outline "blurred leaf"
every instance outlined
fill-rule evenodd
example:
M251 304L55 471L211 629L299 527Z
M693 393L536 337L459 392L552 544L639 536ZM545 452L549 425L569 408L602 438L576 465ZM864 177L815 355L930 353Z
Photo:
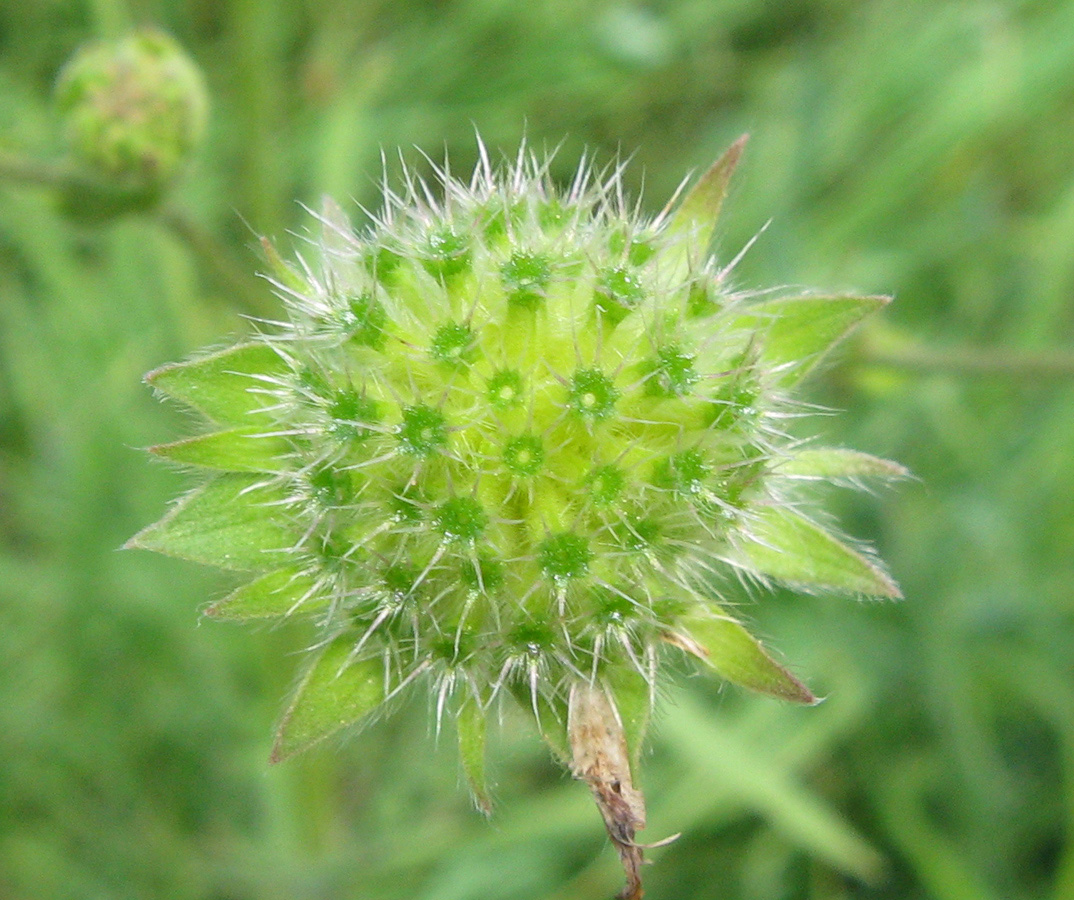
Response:
M266 237L261 237L260 242L265 259L269 266L272 275L284 290L296 292L304 291L307 287L306 283L288 264L281 256L273 243Z
M240 587L208 608L205 614L211 617L226 620L271 619L284 617L296 611L306 612L324 607L328 600L323 591L317 591L317 582L305 572L291 568L285 568L264 575Z
M879 565L847 546L816 524L789 510L777 507L769 507L762 510L751 523L752 540L744 542L737 549L748 567L791 585L847 591L852 593L898 599L901 595L897 586Z
M841 341L869 315L881 309L890 302L890 298L878 296L805 296L769 300L754 305L736 319L736 325L748 330L760 330L764 336L760 359L768 366L781 368L780 383L788 386L794 384L810 371L832 347Z
M710 617L691 617L682 621L683 633L671 632L664 636L668 642L702 660L723 678L737 685L784 700L809 705L819 701L807 687L769 656L760 643L738 622L727 616L714 615Z
M328 645L304 676L279 727L271 756L271 762L280 762L308 748L344 727L355 723L371 712L384 701L386 696L384 662L379 658L347 661L355 642L349 637L339 637Z
M857 451L838 448L818 448L800 450L778 466L778 474L801 477L829 479L874 477L894 479L909 477L909 471L898 463Z
M695 792L702 804L706 797L716 797L720 807L740 803L747 809L761 816L797 846L840 871L869 883L877 882L885 869L885 859L856 829L845 814L814 788L804 784L805 778L778 758L780 747L771 743L770 736L750 739L688 693L683 691L662 717L660 726L674 747L687 758L689 767L698 769ZM819 710L810 710L809 715L816 715Z
M237 473L220 475L185 496L163 519L141 531L127 542L127 547L151 550L180 558L238 571L272 568L280 555L295 542L295 536L286 526L278 504L283 500L278 490L264 484L255 476Z
M262 428L248 426L198 436L171 443L153 446L149 450L157 455L177 462L206 468L237 472L278 472L285 464L291 448L286 439L280 436L266 433Z
M226 425L246 426L250 424L250 414L261 410L275 402L274 398L265 394L272 386L266 379L282 376L289 371L287 365L271 347L262 343L246 343L184 362L163 366L146 375L146 382L163 394L201 412L213 421Z

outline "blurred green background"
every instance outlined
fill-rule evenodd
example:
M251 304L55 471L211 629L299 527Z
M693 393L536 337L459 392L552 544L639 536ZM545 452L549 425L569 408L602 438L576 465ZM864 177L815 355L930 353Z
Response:
M119 547L189 482L139 449L188 432L182 413L156 403L139 380L148 369L245 330L244 314L273 316L278 308L258 270L257 236L269 235L290 253L321 194L376 206L381 151L417 147L465 172L476 158L475 127L494 150L562 145L554 172L566 177L585 146L602 160L633 153L627 182L655 213L686 172L708 164L742 131L753 133L719 236L725 259L772 220L737 272L740 286L800 285L895 294L896 302L811 383L809 399L846 412L801 423L801 432L903 461L919 479L869 497L835 491L826 497L849 532L875 542L905 589L905 602L881 605L783 593L748 602L742 611L827 701L814 709L791 708L682 675L666 696L642 776L650 807L649 841L683 831L646 872L650 898L1030 900L1074 899L1074 385L1074 4L1066 0L526 0L0 0L0 899L163 898L178 900L434 900L611 897L622 878L586 789L555 768L528 726L508 712L490 751L498 809L490 823L473 811L460 783L451 734L435 739L422 698L353 739L270 769L271 725L295 673L302 629L253 631L199 620L199 608L228 589L226 575ZM89 226L65 219L52 190L22 178L11 158L58 159L60 130L49 102L55 72L80 43L132 23L156 23L175 35L204 69L214 104L207 146L161 210Z

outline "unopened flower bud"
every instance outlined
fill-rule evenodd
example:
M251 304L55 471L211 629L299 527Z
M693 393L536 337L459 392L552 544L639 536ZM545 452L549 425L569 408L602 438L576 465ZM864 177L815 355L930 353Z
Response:
M64 134L71 159L80 173L102 190L139 198L158 194L183 171L204 137L209 100L203 78L197 66L172 37L157 29L146 28L114 41L94 42L80 49L61 70L55 89L56 104L63 119Z

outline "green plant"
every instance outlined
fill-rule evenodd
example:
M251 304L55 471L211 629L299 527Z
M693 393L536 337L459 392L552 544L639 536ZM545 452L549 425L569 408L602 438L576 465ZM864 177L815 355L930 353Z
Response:
M623 897L639 897L643 800L632 779L664 662L675 651L697 658L726 680L794 702L813 703L814 695L765 651L728 609L728 598L741 580L895 598L898 588L868 551L844 543L802 510L805 482L899 476L901 467L855 451L816 448L789 438L782 425L797 410L789 394L820 358L887 298L815 295L772 297L735 291L709 251L715 223L744 141L739 141L688 191L654 219L644 219L624 200L617 168L600 176L584 162L567 191L553 186L544 162L522 151L515 163L495 168L486 155L468 184L440 172L437 192L410 173L400 194L386 188L384 209L365 231L355 231L334 206L324 208L310 258L286 265L267 241L264 246L288 317L251 341L156 370L147 379L158 392L203 414L210 428L202 435L153 448L159 456L210 472L207 480L129 544L254 575L252 580L209 608L208 615L226 619L313 618L321 634L312 661L281 723L272 757L281 760L372 714L405 689L425 685L435 699L437 717L456 721L463 767L479 807L488 810L484 752L487 715L501 696L513 697L530 713L553 752L591 787L628 875Z

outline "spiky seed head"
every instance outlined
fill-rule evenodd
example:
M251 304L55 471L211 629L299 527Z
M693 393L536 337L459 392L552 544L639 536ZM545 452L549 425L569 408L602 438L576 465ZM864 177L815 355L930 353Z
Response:
M772 658L728 611L725 603L744 579L893 597L898 589L869 553L834 536L802 510L805 482L899 475L900 467L853 451L817 449L786 437L782 429L796 381L885 298L815 295L776 298L735 292L708 247L739 144L690 190L656 218L643 217L625 202L618 169L602 175L583 163L567 190L554 184L545 161L523 150L515 162L493 168L486 155L467 184L442 174L432 187L408 171L400 191L387 188L379 217L356 231L334 206L324 208L308 252L288 266L266 246L288 321L241 345L149 374L155 389L203 412L213 427L205 435L156 448L160 455L207 470L209 481L131 543L253 574L253 580L211 608L212 616L241 619L310 615L320 630L319 648L281 726L275 756L284 757L371 713L408 685L427 684L439 715L452 711L470 784L484 806L484 716L497 696L513 696L532 713L551 746L566 757L569 697L603 690L636 754L666 654L685 651L733 682L790 700L812 703L811 692Z

